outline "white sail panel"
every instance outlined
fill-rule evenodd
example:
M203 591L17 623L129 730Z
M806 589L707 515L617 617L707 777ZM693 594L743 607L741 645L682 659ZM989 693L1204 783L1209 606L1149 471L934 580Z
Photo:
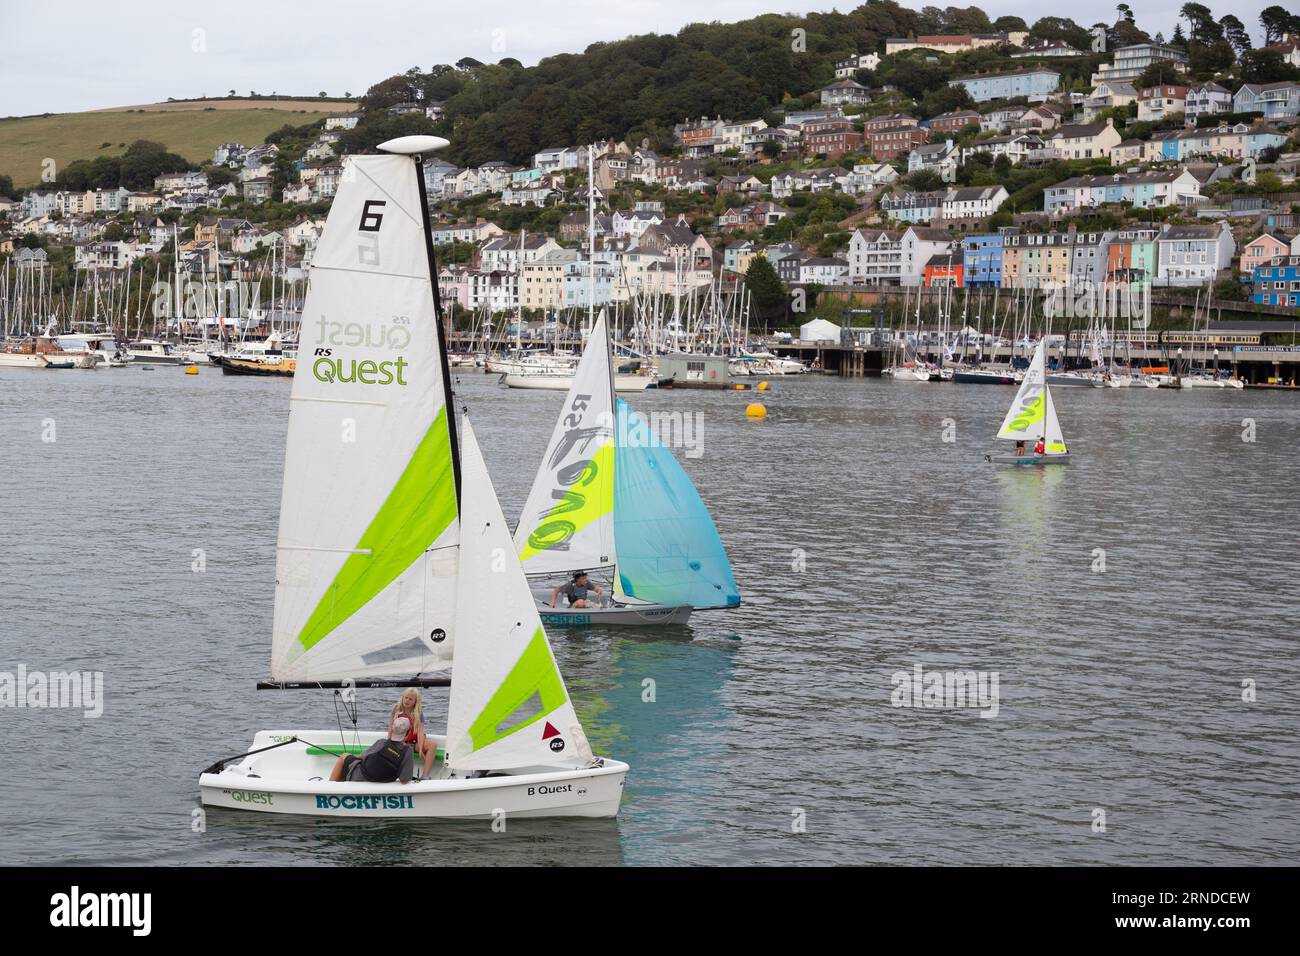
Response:
M519 521L513 541L527 574L548 574L609 566L616 562L613 522L614 492L615 426L612 358L605 317L603 310L592 329Z
M1067 454L1068 451L1056 413L1050 389L1046 385L1044 389L1045 401L1045 450L1047 454Z
M1035 441L1042 436L1046 405L1044 397L1046 388L1045 373L1045 343L1040 341L1016 396L996 437L1003 439Z
M450 423L445 405L445 383L434 309L416 161L410 156L350 157L312 262L291 397L277 552L277 574L272 649L272 678L278 680L336 680L351 677L401 677L447 668L451 652L458 526Z
M499 770L573 763L575 757L590 761L591 752L558 669L511 538L472 428L466 419L461 434L463 487L461 539L455 626L458 637L455 654L455 674L450 693L447 736L447 764L456 771Z

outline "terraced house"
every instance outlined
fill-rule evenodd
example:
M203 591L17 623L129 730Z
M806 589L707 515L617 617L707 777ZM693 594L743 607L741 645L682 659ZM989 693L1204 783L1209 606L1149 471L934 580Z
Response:
M1300 256L1289 255L1276 257L1255 270L1255 281L1252 301L1257 304L1275 306L1300 306Z
M975 102L982 102L1026 96L1031 102L1046 100L1049 94L1057 89L1060 79L1060 72L1047 68L1040 67L1020 70L960 77L949 81L949 87L963 87Z
M870 153L878 160L884 161L896 158L926 143L928 139L928 132L913 125L901 125L872 130L866 134Z
M1235 242L1227 222L1221 221L1214 225L1181 225L1168 227L1157 239L1158 263L1155 283L1162 286L1195 286L1214 281L1220 271L1229 268L1235 249Z
M1004 234L1015 231L1008 229L994 233L965 236L962 240L963 283L965 287L975 288L982 287L999 287L1001 280Z
M1044 191L1044 207L1047 212L1068 211L1099 206L1109 203L1127 203L1139 208L1186 204L1200 195L1200 182L1186 169L1139 173L1073 177L1049 187Z
M1070 278L1070 256L1073 244L1073 237L1067 233L1011 233L1004 236L1002 260L1001 287L1006 288L1050 288L1066 285Z
M1157 227L1138 227L1121 229L1112 233L1107 253L1107 273L1109 282L1130 288L1150 286L1157 272L1157 261L1156 240L1162 230Z
M1086 124L1072 124L1061 126L1052 131L1046 142L1052 153L1052 158L1069 160L1099 158L1109 158L1113 148L1121 142L1122 137L1114 127L1114 120L1108 117L1105 121Z

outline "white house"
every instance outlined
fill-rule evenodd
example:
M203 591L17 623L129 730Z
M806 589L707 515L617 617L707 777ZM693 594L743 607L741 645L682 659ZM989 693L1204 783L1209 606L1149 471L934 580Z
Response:
M898 171L891 165L886 163L855 164L852 172L843 178L842 190L848 194L857 195L867 192L879 186L889 185L897 181L899 177Z
M848 253L848 280L854 284L889 285L898 285L901 279L902 261L901 237L899 233L876 229L858 229L850 237Z
M800 282L804 284L815 283L822 285L833 285L843 283L849 272L849 265L846 259L838 257L812 257L802 261L800 268Z
M859 70L869 70L874 71L879 65L881 58L878 54L872 53L847 58L847 59L835 62L835 75L837 79L852 79Z
M940 204L940 214L943 219L958 219L979 218L993 215L1010 196L1004 186L967 187L949 190Z
M870 94L866 87L852 79L843 79L819 90L821 104L829 106L852 105L864 105L870 101Z
M965 165L974 155L985 154L995 161L999 156L1005 156L1015 166L1028 159L1044 156L1045 144L1041 137L1033 133L1018 133L1013 135L998 136L980 140L975 140L961 150L961 162Z
M1235 244L1229 224L1222 220L1213 225L1180 225L1168 227L1157 239L1158 260L1155 284L1170 286L1196 286L1212 282L1220 270L1229 268L1235 251Z
M904 286L919 286L923 283L925 265L933 255L953 253L954 239L947 231L935 228L912 225L905 230L900 241L900 284Z
M953 140L948 139L943 142L919 146L911 150L908 156L908 174L920 171L936 172L946 183L955 181L960 153L955 149Z
M842 185L844 178L848 175L848 171L838 166L825 169L802 170L787 172L772 178L770 185L773 197L778 199L787 197L798 191L822 192Z
M1233 97L1230 91L1213 81L1190 87L1187 91L1184 109L1185 125L1195 126L1199 116L1229 113L1233 110Z
M1168 85L1145 87L1139 90L1137 120L1143 122L1158 122L1176 114L1185 114L1188 88L1184 86Z
M1059 159L1109 158L1112 149L1123 140L1120 134L1114 127L1113 119L1108 117L1104 122L1066 125L1056 128L1048 139L1047 144L1052 150L1052 157Z
M1109 80L1098 83L1082 103L1081 115L1084 123L1091 123L1103 110L1130 105L1137 101L1138 92L1130 82L1116 80Z

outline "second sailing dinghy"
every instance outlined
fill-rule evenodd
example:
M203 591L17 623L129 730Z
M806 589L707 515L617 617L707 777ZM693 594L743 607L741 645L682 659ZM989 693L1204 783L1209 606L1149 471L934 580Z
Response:
M534 583L542 618L547 624L585 626L595 624L642 625L685 623L694 609L733 607L741 602L730 564L710 515L689 477L650 426L614 393L611 349L603 311L595 322L515 532L514 543L525 572ZM563 596L551 607L552 588L569 580L576 571L587 571L597 583L605 576L603 599L591 607L566 607Z
M998 464L1023 465L1068 464L1068 451L1054 407L1050 389L1045 378L1046 344L1040 341L1017 394L996 437L1024 443L1032 450L1019 454L986 455L986 460ZM1035 454L1032 449L1041 440L1045 448L1042 454Z
M437 300L420 155L447 144L423 135L383 143L387 155L351 157L313 261L291 404L278 549L271 687L386 686L445 683L447 667L454 667L446 736L430 735L442 756L427 778L406 784L329 780L339 756L362 751L385 736L382 732L283 729L258 731L248 752L216 763L199 777L203 804L288 814L384 817L599 816L617 815L627 764L593 757L555 661L471 427L457 428L451 416L450 380ZM356 440L341 439L341 426Z

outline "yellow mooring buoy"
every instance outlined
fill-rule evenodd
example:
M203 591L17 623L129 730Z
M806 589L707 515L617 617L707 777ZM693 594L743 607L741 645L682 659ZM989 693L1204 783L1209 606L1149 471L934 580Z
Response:
M746 415L751 418L763 418L767 416L767 411L764 405L758 402L754 402L749 404L746 408Z
M757 388L758 391L764 391L768 390L769 385L768 381L765 380L758 383Z
M185 368L185 374L190 375L195 375L199 374L199 370L197 366L192 365Z

